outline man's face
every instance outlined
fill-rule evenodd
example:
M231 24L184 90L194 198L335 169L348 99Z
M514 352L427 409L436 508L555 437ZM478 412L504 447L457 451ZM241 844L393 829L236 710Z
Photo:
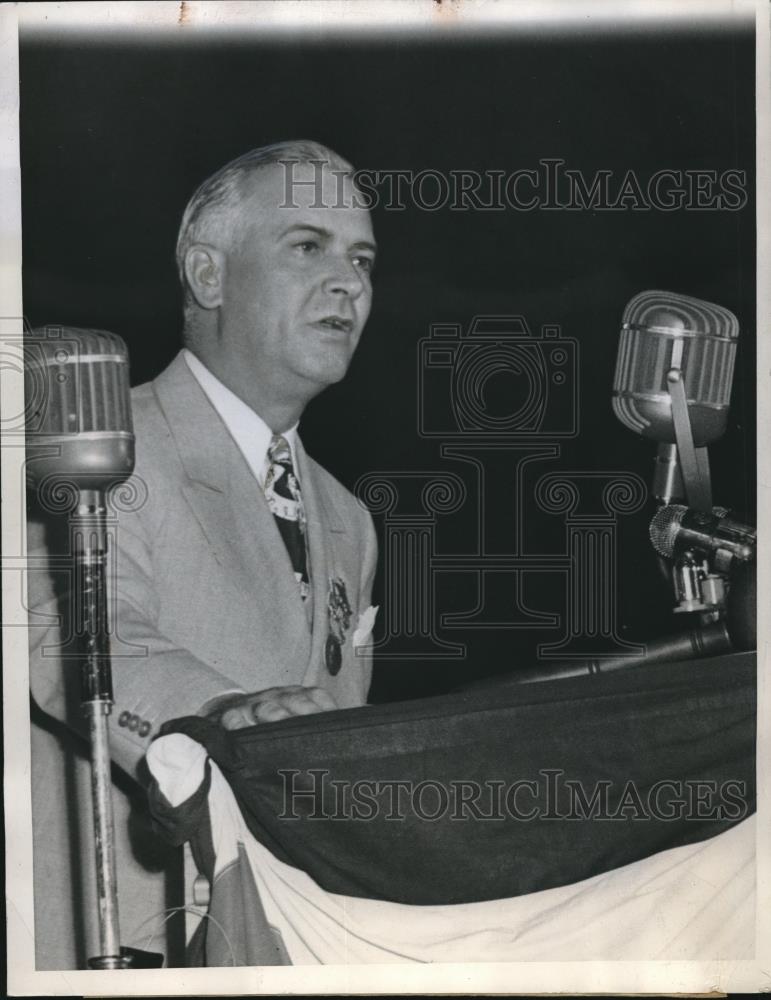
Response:
M234 244L227 252L220 318L221 347L227 367L236 377L254 379L255 390L267 399L311 397L321 389L344 378L370 310L372 293L371 276L375 253L374 237L368 211L353 206L355 191L350 180L309 164L291 164L289 182L281 163L263 168L250 177ZM321 172L321 200L313 187L296 185L293 189L290 181L313 180Z

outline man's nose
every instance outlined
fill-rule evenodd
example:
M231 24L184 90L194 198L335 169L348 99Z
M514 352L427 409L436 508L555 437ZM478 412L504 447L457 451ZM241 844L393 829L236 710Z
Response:
M363 292L365 285L363 277L351 260L346 258L345 260L339 260L334 263L324 280L324 291L333 294L343 294L355 299Z

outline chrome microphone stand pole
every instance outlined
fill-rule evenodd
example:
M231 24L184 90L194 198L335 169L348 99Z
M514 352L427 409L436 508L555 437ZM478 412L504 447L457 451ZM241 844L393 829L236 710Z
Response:
M95 852L100 954L87 960L89 968L99 970L161 967L163 960L162 954L121 946L118 897L110 751L109 746L109 720L114 703L109 644L109 622L106 577L108 541L105 492L101 489L81 488L71 520L71 534L75 571L76 628L81 644L80 668L81 706L88 723L91 767L91 791Z
M115 853L115 842L109 745L109 719L113 704L112 680L109 653L106 589L106 550L107 542L105 496L102 490L81 490L72 520L78 621L76 626L83 645L81 664L81 704L88 723L91 753L91 788L96 858L96 873L99 925L100 955L88 960L91 969L117 969L131 967L131 958L121 953Z

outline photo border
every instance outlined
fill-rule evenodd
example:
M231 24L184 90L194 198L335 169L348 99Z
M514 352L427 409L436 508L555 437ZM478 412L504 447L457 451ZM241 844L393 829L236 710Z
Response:
M26 613L21 603L18 577L25 548L25 526L22 491L24 451L17 440L2 448L2 485L4 714L8 980L9 995L206 995L296 993L519 993L558 992L693 993L771 991L771 966L764 970L771 940L771 849L757 855L757 894L756 959L750 962L592 962L366 966L39 972L34 970L29 701ZM22 335L21 260L21 188L19 158L18 25L38 23L41 30L138 31L220 31L255 20L255 12L270 13L270 31L296 31L325 18L331 30L365 32L380 24L381 30L484 31L504 15L535 30L584 31L588 20L599 30L614 30L635 15L640 19L693 20L695 10L708 20L733 11L754 12L756 20L757 176L757 305L758 442L766 442L771 424L771 236L771 78L769 71L769 7L764 2L625 4L589 4L550 2L492 4L357 2L344 3L277 3L269 5L192 3L124 4L25 4L0 6L0 295L4 311L3 330L13 336ZM758 844L771 845L769 786L771 746L768 618L758 618ZM770 529L771 452L759 445L757 457L759 505L758 530L763 545L758 563L759 608L769 608L770 569L766 542ZM3 420L24 410L22 372L2 367L0 401Z

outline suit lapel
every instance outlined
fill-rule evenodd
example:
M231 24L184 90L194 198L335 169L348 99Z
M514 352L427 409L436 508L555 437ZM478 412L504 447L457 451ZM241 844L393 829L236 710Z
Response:
M254 596L255 613L264 618L263 630L271 633L275 648L283 650L288 663L306 663L310 652L310 639L307 621L286 549L260 487L234 440L180 353L172 364L154 383L155 391L177 445L189 481L183 492L223 572L238 574Z

